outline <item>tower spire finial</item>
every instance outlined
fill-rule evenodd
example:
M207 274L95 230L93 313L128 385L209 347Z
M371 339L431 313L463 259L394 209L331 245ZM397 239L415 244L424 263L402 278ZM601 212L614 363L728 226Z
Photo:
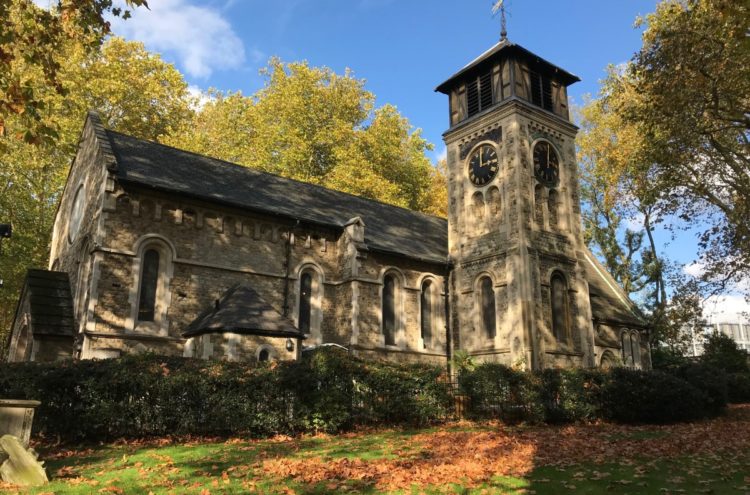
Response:
M507 38L507 28L506 19L505 4L505 0L494 0L492 11L495 16L499 11L501 15L501 30L500 37L501 41L506 40Z

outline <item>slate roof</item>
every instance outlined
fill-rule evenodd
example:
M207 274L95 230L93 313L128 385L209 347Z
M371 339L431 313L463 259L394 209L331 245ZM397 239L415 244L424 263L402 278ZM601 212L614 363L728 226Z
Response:
M214 333L231 332L240 334L261 335L275 337L281 337L304 338L303 334L294 326L293 322L280 314L260 296L257 292L247 285L241 284L231 288L213 305L194 320L183 333L186 338L207 333Z
M415 259L444 264L447 259L447 220L271 174L107 130L107 134L116 162L116 174L120 182L188 196L310 223L342 229L350 219L359 216L365 223L365 241L370 249L404 256Z
M627 297L605 271L603 267L596 262L592 253L588 252L583 264L586 279L589 284L589 292L593 319L600 322L622 324L633 327L646 328L646 322L637 308Z
M30 302L30 316L33 335L73 336L75 331L75 323L73 311L73 300L67 273L35 269L30 269L27 273L25 284L24 293Z
M435 91L448 94L455 80L461 78L473 69L490 59L494 58L501 52L507 55L519 55L524 58L530 59L543 67L549 72L555 74L559 80L567 86L579 81L580 78L549 62L519 45L506 39L500 41L454 74L445 81L436 87Z

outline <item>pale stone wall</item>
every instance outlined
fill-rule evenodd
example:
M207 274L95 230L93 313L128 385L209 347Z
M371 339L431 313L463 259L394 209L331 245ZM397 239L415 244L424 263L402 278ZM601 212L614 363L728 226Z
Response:
M248 283L275 309L297 323L299 315L299 279L306 270L314 275L312 329L305 345L331 342L354 348L382 350L381 291L384 269L393 269L402 275L400 292L403 344L390 350L388 356L413 353L409 359L433 362L440 357L445 361L445 334L442 267L369 252L363 240L365 226L359 226L361 240L352 240L353 231L337 232L328 228L299 224L292 221L128 186L117 185L106 193L102 243L95 248L97 259L92 281L94 302L87 324L87 337L82 357L106 356L146 349L165 354L180 355L185 353L182 331L229 288L238 283ZM140 279L140 260L147 246L157 246L168 267L161 267L157 303L163 317L152 322L138 322L136 312ZM436 286L435 322L432 347L425 350L420 338L420 286L426 276L432 277Z
M256 362L262 349L269 351L269 361L285 361L297 359L299 352L298 345L295 340L293 350L286 350L286 337L273 337L241 334L226 332L227 333L204 334L194 338L192 357L203 359L250 362Z
M454 319L457 346L466 350L480 360L533 367L590 366L594 364L593 331L587 285L578 253L583 250L580 223L579 196L574 148L575 128L539 109L516 102L509 103L449 131L446 135L449 166L449 251L456 264L454 287ZM550 278L553 272L562 272L568 285L569 314L572 340L568 343L558 342L552 333L550 289ZM483 187L476 187L468 180L467 163L472 149L487 142L495 146L501 166L495 179ZM560 182L552 188L544 186L535 199L538 181L534 177L532 152L535 144L541 140L549 142L558 153L560 168ZM478 281L481 276L489 276L493 282L497 320L496 338L491 341L482 333ZM550 203L550 195L558 199Z
M358 296L358 311L356 335L352 343L352 348L364 355L382 356L387 355L389 359L413 362L419 361L434 363L441 360L445 364L446 348L444 267L377 253L371 253L359 263ZM386 274L393 274L397 279L396 295L397 321L396 346L386 345L383 335L382 320L382 293L383 281ZM431 346L426 346L421 338L421 297L422 285L426 279L431 280L433 286L432 313L433 318Z
M113 165L114 159L97 117L90 116L85 123L77 153L70 170L54 222L49 265L50 270L68 272L73 298L74 315L81 331L91 308L89 302L92 276L95 260L93 248L102 238L102 217L104 197L107 189L111 189L115 184L108 178L108 167ZM80 189L83 198L80 225L76 233L71 231L71 216L76 196Z

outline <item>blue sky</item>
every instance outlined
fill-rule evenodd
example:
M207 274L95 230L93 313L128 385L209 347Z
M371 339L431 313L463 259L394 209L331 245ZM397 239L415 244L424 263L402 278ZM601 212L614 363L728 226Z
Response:
M286 61L305 60L316 66L328 66L340 73L349 67L378 98L378 104L393 103L435 146L435 156L443 150L441 135L447 127L447 97L433 91L436 85L496 42L499 37L499 18L491 15L491 0L285 0L276 2L255 0L151 0L151 11L136 12L134 19L116 25L115 30L129 38L141 40L179 68L192 86L254 93L263 83L258 71L273 54ZM580 77L583 81L571 87L571 96L578 102L584 93L596 93L606 65L628 60L640 45L640 33L632 27L636 16L653 11L654 0L603 1L599 0L579 0L568 2L545 0L508 0L509 38Z
M377 97L377 104L392 103L435 146L431 157L436 160L444 151L441 135L447 128L447 97L433 91L438 84L499 40L500 19L491 15L492 0L244 0L150 0L151 11L137 9L132 20L114 22L114 33L146 43L147 48L173 63L185 76L194 91L216 88L252 94L262 86L263 78L257 73L272 55L287 61L307 60L313 66L328 66L340 74L349 67ZM657 0L507 0L509 39L583 79L568 89L574 103L582 103L584 94L596 94L607 65L628 61L641 45L640 30L633 28L636 17L653 11ZM685 264L695 260L696 247L694 236L683 233L673 242L664 231L658 236L668 257ZM737 308L747 309L738 297L733 299L731 313ZM41 5L50 0L34 0Z

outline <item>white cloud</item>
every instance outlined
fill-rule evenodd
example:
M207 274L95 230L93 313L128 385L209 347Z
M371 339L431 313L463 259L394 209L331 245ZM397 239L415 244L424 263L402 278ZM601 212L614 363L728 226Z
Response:
M229 21L216 9L211 7L191 5L187 0L157 0L149 3L150 10L138 8L132 10L132 18L124 21L116 17L112 23L114 32L127 38L141 41L151 50L176 56L181 67L191 77L208 78L214 70L239 68L245 60L245 51L242 41L234 32Z
M719 295L715 296L710 296L703 304L704 316L709 323L722 323L724 322L735 323L748 320L748 314L750 314L750 304L745 300L744 296L738 295Z
M443 146L437 150L434 154L435 162L439 162L443 160L447 159L447 147Z
M193 101L190 103L194 110L201 110L206 104L212 100L211 96L198 86L193 85L189 85L187 89L188 92Z
M683 272L686 274L696 278L702 276L705 271L705 267L703 263L697 261L692 263L688 264L683 267Z

